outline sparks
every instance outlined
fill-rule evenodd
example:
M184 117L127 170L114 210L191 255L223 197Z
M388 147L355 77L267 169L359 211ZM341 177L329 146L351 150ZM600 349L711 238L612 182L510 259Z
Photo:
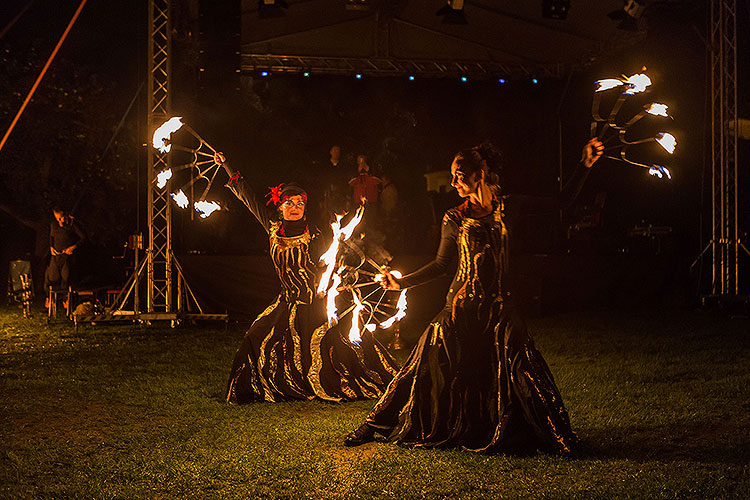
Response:
M157 128L154 133L152 143L154 148L163 153L167 153L171 150L171 145L169 142L171 134L180 129L183 124L181 121L182 117L172 117Z
M170 195L180 208L185 208L189 205L189 201L187 197L181 189L176 193L171 193Z
M651 85L651 81L649 77L645 74L636 74L629 77L623 82L626 85L626 89L623 93L627 95L631 95L645 91L647 87Z
M655 139L668 153L673 154L676 146L677 142L675 138L672 134L664 132L660 132Z
M169 168L157 174L157 187L160 189L164 188L171 177L172 179L172 170Z
M213 212L221 209L221 206L216 202L198 201L193 204L195 209L199 214L201 218L206 218L212 214Z
M659 165L655 164L649 168L649 174L656 177L661 178L665 177L671 180L671 175L669 171L666 167Z
M602 80L598 80L594 82L599 86L595 90L595 92L599 92L604 91L623 85L622 81L618 79L604 79Z
M646 112L653 115L658 116L668 117L669 116L667 112L668 106L664 104L652 103L645 108Z
M406 313L407 305L406 294L407 290L405 288L401 293L398 300L397 305L397 311L395 315L381 323L379 326L383 329L389 328L397 321L399 321L405 317Z

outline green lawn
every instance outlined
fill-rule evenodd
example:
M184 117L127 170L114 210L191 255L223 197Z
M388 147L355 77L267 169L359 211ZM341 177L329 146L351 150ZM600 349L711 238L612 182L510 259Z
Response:
M228 406L221 401L227 371L242 332L238 327L208 326L85 326L76 334L69 325L45 326L42 314L25 321L17 308L0 308L0 422L0 498L370 498L712 498L750 498L750 321L703 312L591 313L530 320L530 327L557 380L575 427L588 451L580 458L487 456L467 452L412 449L377 442L350 450L340 445L343 435L361 422L373 402L337 404L306 402Z

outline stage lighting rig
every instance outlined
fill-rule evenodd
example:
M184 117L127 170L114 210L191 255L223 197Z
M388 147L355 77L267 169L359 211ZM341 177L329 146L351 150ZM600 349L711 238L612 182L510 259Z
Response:
M567 18L567 15L570 8L571 0L542 0L542 18L563 20Z
M608 17L614 21L619 21L617 28L628 31L636 31L638 28L638 21L642 16L646 9L646 0L624 0L624 4L623 9L617 10L609 13Z
M464 0L448 0L447 4L435 12L437 16L443 16L442 22L446 24L463 25L467 24L467 20L463 11L464 4Z
M284 9L289 9L286 0L258 0L258 13L260 18L265 19L283 17L285 14Z

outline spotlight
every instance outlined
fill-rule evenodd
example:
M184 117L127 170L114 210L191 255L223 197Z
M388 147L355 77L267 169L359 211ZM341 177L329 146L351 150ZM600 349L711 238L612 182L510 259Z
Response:
M538 84L538 79L536 78L532 78L531 82L534 84Z
M269 76L269 72L267 71L261 71L260 75L261 77L265 77Z
M636 31L638 28L638 21L642 16L646 8L646 0L624 0L624 4L623 9L614 11L609 13L608 17L614 21L619 21L617 28L628 31Z
M465 76L463 76L460 78L461 82L467 82L468 80L469 79Z
M437 16L444 16L442 22L445 24L464 25L468 23L463 11L464 0L448 0L447 4L441 8L436 13Z
M369 9L370 5L369 4L369 0L346 0L346 10L365 10Z
M565 20L567 17L568 11L570 7L571 1L569 0L542 0L542 18Z
M308 77L310 76L310 72L306 71L304 72L303 73L303 77Z
M356 75L355 73L355 77L356 79L360 79L362 78L362 74L361 73L357 73Z
M414 81L415 79L416 78L412 75L409 75L408 79L411 81Z
M283 9L289 9L286 0L258 0L258 14L261 19L265 19L281 17L285 15Z
M504 78L499 78L497 83L504 84L506 83L506 79Z

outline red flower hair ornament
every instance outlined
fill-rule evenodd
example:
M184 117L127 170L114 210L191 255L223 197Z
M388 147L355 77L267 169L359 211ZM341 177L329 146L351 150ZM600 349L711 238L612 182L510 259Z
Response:
M269 192L265 196L269 198L266 205L270 205L272 203L277 206L281 201L281 195L285 184L282 183L277 186L273 186L269 187Z

